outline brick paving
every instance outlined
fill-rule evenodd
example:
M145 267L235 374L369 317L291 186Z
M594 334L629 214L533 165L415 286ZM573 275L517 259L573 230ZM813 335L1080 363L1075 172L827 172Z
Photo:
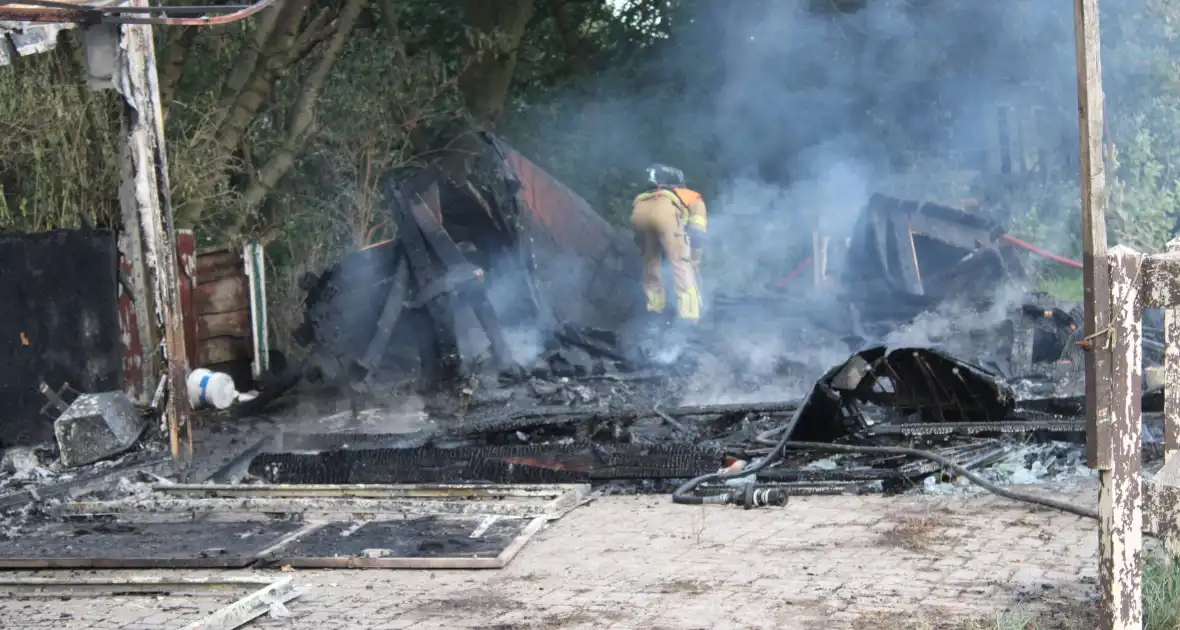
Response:
M675 506L664 496L601 498L568 514L537 535L507 568L495 571L300 571L288 574L313 590L288 605L290 617L258 619L247 628L301 630L332 628L365 630L482 628L515 629L575 628L667 630L714 629L812 629L900 627L896 621L881 625L882 614L934 629L941 626L928 620L987 616L1009 608L1028 609L1048 600L1079 601L1091 594L1096 570L1096 522L985 495L883 497L818 497L794 499L786 508L747 511L730 507ZM67 601L0 599L0 628L137 630L180 628L225 602L225 598L77 597ZM1094 505L1097 490L1091 482L1079 482L1067 488L1031 488L1048 495L1065 493L1078 503ZM217 575L209 571L183 571L184 575ZM42 572L37 575L67 576L67 572Z

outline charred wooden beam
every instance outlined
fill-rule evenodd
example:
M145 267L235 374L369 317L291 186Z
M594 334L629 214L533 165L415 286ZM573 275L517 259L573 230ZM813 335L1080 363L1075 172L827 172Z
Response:
M466 266L470 264L441 224L441 209L431 208L428 200L433 198L437 207L438 199L437 184L433 184L417 201L411 200L410 211L429 246L448 271ZM460 297L472 310L488 338L494 358L501 369L511 369L515 364L498 318L487 296L483 281L484 273L480 269L472 283L465 286Z
M187 398L184 394L188 368L175 231L169 188L168 169L152 32L148 25L122 25L117 52L119 81L113 82L123 99L123 129L125 137L121 153L124 181L121 197L124 218L123 225L139 236L129 239L137 242L126 250L131 254L142 256L154 280L151 292L142 296L146 305L149 294L153 299L156 318L161 324L166 374L170 393L164 405L173 458L182 459L181 438L182 427L187 437L185 456L192 455L192 436ZM147 5L146 0L132 0L130 8L143 10ZM144 372L154 375L149 366L143 365ZM136 269L140 261L132 260L132 270ZM145 353L153 353L154 347L144 347ZM115 46L113 38L103 46Z
M651 407L629 408L542 407L477 418L467 418L448 429L446 433L452 436L472 435L483 433L493 433L567 424L609 420L625 422L632 422L640 419L661 417L661 413L676 418L701 417L714 417L750 414L780 415L792 413L800 403L792 401L777 403L702 405L694 405L656 409Z
M409 289L409 263L399 258L392 282L374 333L363 357L354 362L354 370L360 373L353 375L362 382L367 381L368 377L379 368L396 325L404 309Z
M422 323L429 323L419 331L420 356L422 363L423 380L426 385L451 383L458 379L460 364L458 343L453 324L454 320L451 296L445 292L435 296L425 304L426 315L419 314L416 318ZM422 291L444 276L445 272L438 269L431 257L421 230L410 212L405 193L389 178L386 191L400 243L404 249L416 293Z

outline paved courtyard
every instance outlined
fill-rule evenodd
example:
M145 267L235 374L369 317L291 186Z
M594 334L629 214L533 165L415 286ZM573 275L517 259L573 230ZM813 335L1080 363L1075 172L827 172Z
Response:
M539 533L506 569L494 571L300 571L284 573L312 590L288 605L289 616L258 619L244 628L304 630L335 628L365 630L473 628L707 629L953 628L959 620L988 617L1007 609L1034 610L1059 603L1076 604L1091 594L1096 573L1096 522L987 495L796 498L784 509L673 506L666 496L606 497L574 510ZM0 628L149 630L181 628L237 597L90 596L52 599L0 598ZM1095 504L1096 485L1079 481L1068 488L1033 487L1028 490L1068 496L1079 503ZM69 572L9 573L8 577L36 575L67 577ZM183 571L186 576L219 575L210 571ZM106 573L87 571L73 574L98 577ZM139 575L157 575L162 572L135 571Z

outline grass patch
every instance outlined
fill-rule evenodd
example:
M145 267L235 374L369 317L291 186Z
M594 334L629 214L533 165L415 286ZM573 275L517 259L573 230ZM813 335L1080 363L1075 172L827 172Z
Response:
M1180 630L1180 559L1172 558L1162 553L1148 553L1145 559L1143 573L1143 590L1144 630ZM1004 614L992 619L977 621L961 626L961 630L1089 630L1097 625L1096 611L1091 603L1059 601L1035 615L1018 612Z
M1026 613L1018 612L1009 612L997 615L992 618L984 620L973 620L965 622L961 625L959 630L1037 630L1032 616Z
M1051 272L1047 272L1038 279L1038 289L1060 300L1073 301L1083 301L1083 284L1081 271L1074 269L1067 270L1055 270Z
M1175 630L1180 627L1180 559L1168 557L1160 553L1148 554L1144 564L1143 582L1144 630Z
M908 515L900 519L894 527L884 532L881 536L882 542L887 545L901 548L913 552L920 552L927 551L931 545L938 542L944 538L944 530L946 523L944 515L935 513L926 513L918 515Z

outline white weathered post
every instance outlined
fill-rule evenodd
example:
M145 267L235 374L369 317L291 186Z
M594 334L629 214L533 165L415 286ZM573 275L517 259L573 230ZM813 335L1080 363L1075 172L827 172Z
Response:
M1176 457L1178 436L1180 436L1180 318L1177 313L1180 302L1180 241L1169 242L1167 253L1146 257L1140 274L1143 308L1160 308L1164 310L1166 322L1164 381L1165 394L1165 425L1164 430L1165 464L1153 479L1143 481L1145 531L1159 536L1172 554L1180 554L1180 457Z
M828 273L828 260L829 238L824 231L820 227L816 227L813 231L812 236L812 248L813 252L812 257L813 285L817 287L822 285L826 282Z
M1118 246L1111 249L1106 258L1110 292L1111 328L1092 340L1096 351L1103 346L1110 355L1110 439L1099 454L1110 466L1100 471L1099 532L1100 629L1105 630L1142 629L1142 557L1143 521L1141 475L1141 386L1142 336L1140 286L1144 256L1126 247Z
M124 141L123 154L125 184L121 190L127 227L133 214L137 219L147 267L152 270L155 314L162 328L169 392L164 412L168 427L173 458L181 458L181 427L188 429L188 404L185 381L187 376L186 356L175 239L157 74L151 25L122 25L119 42L120 49L116 86L123 98ZM129 6L148 7L147 0L130 0ZM191 455L191 430L188 430L187 454Z
M1165 318L1164 406L1165 418L1163 439L1165 464L1170 463L1180 450L1180 308L1176 305L1165 305L1163 309ZM1180 239L1174 239L1167 244L1167 253L1180 256Z

